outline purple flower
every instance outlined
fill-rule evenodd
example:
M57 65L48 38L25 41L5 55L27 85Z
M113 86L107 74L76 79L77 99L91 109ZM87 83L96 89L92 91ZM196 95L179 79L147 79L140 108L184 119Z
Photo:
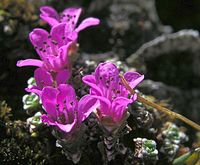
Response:
M87 75L83 77L83 82L90 86L90 96L100 101L100 105L96 110L98 118L103 121L104 120L108 121L112 123L120 123L123 119L125 115L126 111L128 105L133 102L137 100L137 96L136 94L130 98L129 97L129 92L123 85L119 76L119 71L115 65L113 63L109 62L105 62L99 64L95 71L93 75ZM134 89L144 78L144 76L136 72L127 72L124 76L127 81L128 81L130 86Z
M73 87L67 84L60 84L57 88L49 87L45 87L42 91L41 98L43 106L46 112L47 113L42 115L42 122L49 124L47 125L55 126L60 130L65 132L66 133L73 132L76 128L80 126L82 122L86 119L97 105L97 100L92 98L88 95L86 95L83 97L78 101L74 90Z
M77 33L78 33L82 30L90 26L98 25L100 21L99 20L99 19L91 17L87 18L81 22L79 26L76 29L76 25L77 23L82 10L81 8L68 8L64 10L61 14L58 14L56 10L53 8L49 6L44 6L40 8L41 13L40 15L41 19L42 19L46 22L51 26L54 26L62 22L63 22L67 23L68 27L68 31L73 32L73 31Z
M21 67L24 66L35 66L44 68L49 71L54 71L56 72L63 69L68 69L70 72L70 66L68 58L68 53L70 49L71 45L71 44L70 40L66 37L65 31L66 25L65 23L62 23L52 28L50 34L45 30L43 29L37 28L32 31L29 35L30 40L34 46L37 52L41 59L42 60L33 59L21 60L17 62L17 66Z
M56 87L60 85L61 84L66 84L70 77L70 72L69 74L68 70L62 70L56 73L51 73L42 68L37 68L34 73L34 78L36 82L36 86L32 86L31 88L26 88L27 93L28 92L32 92L40 96L41 96L42 89L49 86L52 87Z
M37 28L32 31L29 36L30 40L34 46L41 60L33 59L21 60L17 62L17 66L21 67L24 66L35 66L44 68L49 71L57 72L63 69L67 69L71 72L71 65L69 64L69 60L68 56L76 52L77 50L77 43L78 33L82 30L90 26L99 25L99 20L91 17L86 19L82 21L80 25L76 29L76 24L81 12L81 8L71 8L64 10L60 16L53 8L46 6L43 7L41 7L41 18L49 23L52 27L50 33L43 29Z

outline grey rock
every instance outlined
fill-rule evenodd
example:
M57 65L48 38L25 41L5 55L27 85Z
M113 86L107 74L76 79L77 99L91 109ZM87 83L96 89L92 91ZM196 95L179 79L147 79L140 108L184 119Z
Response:
M96 12L97 14L104 13L104 15L100 15L101 17L101 25L104 30L102 36L107 37L108 43L107 41L104 47L110 45L108 48L112 47L112 51L118 54L122 58L128 55L132 52L139 48L142 44L158 36L163 33L168 33L172 31L171 27L162 25L157 14L155 4L155 0L147 0L149 1L143 0L116 0L108 1L104 0L104 3L102 3L102 0L95 0L90 4L89 11L92 12ZM110 51L109 49L105 51ZM103 44L106 42L102 43Z
M144 44L134 53L126 60L128 64L132 65L137 66L140 68L141 64L145 63L146 61L151 60L157 57L167 55L165 56L169 56L171 53L178 52L189 52L195 57L199 55L200 46L200 40L198 31L192 30L182 30L176 33L166 34L164 34L156 38L155 39ZM200 59L197 60L200 61Z
M198 122L200 118L198 111L200 107L200 102L198 101L200 97L200 40L199 33L194 30L182 30L176 33L163 35L151 41L144 44L133 54L127 59L127 63L131 66L135 67L141 72L145 74L146 78L151 80L146 80L141 86L140 90L146 94L152 95L159 99L169 99L172 104L174 110L182 113L193 120Z

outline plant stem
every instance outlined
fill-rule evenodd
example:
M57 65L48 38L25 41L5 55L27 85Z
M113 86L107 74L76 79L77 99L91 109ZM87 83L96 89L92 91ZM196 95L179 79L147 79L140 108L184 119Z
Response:
M198 124L183 116L170 110L155 103L148 100L141 96L141 94L138 94L137 98L139 102L140 102L147 105L152 107L170 116L170 117L178 119L191 126L199 131L200 131L200 125L198 125ZM122 82L126 88L126 89L130 91L131 94L135 94L136 93L135 90L130 87L128 83L122 75L120 75Z

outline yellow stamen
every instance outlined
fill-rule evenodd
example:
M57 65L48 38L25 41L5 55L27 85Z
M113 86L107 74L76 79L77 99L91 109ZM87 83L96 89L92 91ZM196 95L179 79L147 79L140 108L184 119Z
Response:
M155 103L148 100L141 96L141 94L138 94L137 99L140 102L147 105L152 107L170 116L170 117L178 119L182 121L191 126L199 131L200 131L200 125L199 125L196 123L181 115L170 110ZM131 94L135 94L136 92L132 89L128 83L122 75L120 75L122 82L126 88L128 90L129 90Z

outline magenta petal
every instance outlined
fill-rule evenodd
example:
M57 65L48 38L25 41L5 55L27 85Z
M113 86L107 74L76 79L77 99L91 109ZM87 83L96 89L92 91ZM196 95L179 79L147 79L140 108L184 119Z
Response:
M55 124L58 128L67 133L70 133L68 132L72 131L72 129L76 126L77 122L77 119L76 119L72 122L74 123L68 124L61 124L57 122L55 122Z
M56 106L57 104L57 96L59 92L58 90L52 87L45 87L42 92L41 98L45 111L52 117L56 118L57 116Z
M129 104L133 102L133 100L122 97L120 97L116 98L114 101L113 99L112 106L112 115L115 122L116 120L116 122L121 120L125 112L128 105Z
M54 120L51 119L48 115L44 114L41 116L41 119L43 123L47 123L49 125L56 125Z
M52 102L56 104L56 99L59 92L58 91L58 90L52 87L45 87L43 90L42 95L42 99L41 97L43 103L48 102Z
M100 20L96 18L90 17L91 18L87 18L80 23L80 24L75 30L77 33L86 28L92 26L98 25L100 22Z
M91 97L99 100L100 104L100 111L102 114L106 114L110 113L111 105L111 104L110 100L102 96L90 95Z
M56 79L57 85L62 84L66 84L69 79L71 75L71 72L70 74L69 70L64 69L64 70L59 71L56 76Z
M40 98L41 97L42 91L35 86L31 87L33 88L26 88L24 89L28 92L37 94Z
M47 62L46 63L47 70L52 71L58 72L59 71L63 69L64 67L64 65L59 56L49 55L46 59Z
M73 123L69 124L61 124L56 121L53 120L48 116L44 114L41 116L41 118L43 123L47 123L47 124L52 126L56 126L61 130L67 133L71 131L76 124L77 122L77 120L74 120Z
M82 80L84 83L90 86L94 84L96 84L96 80L94 75L87 75L83 77Z
M69 49L72 43L73 42L68 42L67 44L61 47L60 47L58 51L60 52L58 53L59 55L60 60L64 63L65 66L69 66L69 62L68 58L69 60L68 53Z
M44 6L40 8L41 14L40 13L40 18L49 24L49 25L53 26L59 23L59 16L55 9L51 7L47 6Z
M29 35L30 40L31 42L35 47L42 48L44 47L44 42L48 40L49 33L45 30L40 28L37 28L33 30Z
M66 35L68 40L66 41L71 42L77 43L75 42L77 42L78 34L76 31L71 31L73 32L70 32Z
M132 95L130 99L134 102L137 100L137 93L136 93Z
M113 81L118 82L119 80L119 71L116 65L111 62L103 62L105 63L100 63L96 69L95 72L95 76L97 83L102 82L104 82L105 84L106 81L111 79L112 77Z
M26 60L21 60L17 62L17 66L19 67L28 66L32 66L43 67L43 62L41 60L33 59L28 59Z
M95 93L95 94L100 96L101 94L102 96L102 93L100 89L96 84L96 80L94 75L87 75L83 77L82 80L85 84L89 85L92 89L92 92Z
M60 84L58 87L58 88L60 92L58 96L58 98L57 102L59 103L63 103L64 100L66 100L66 105L68 110L69 109L75 106L76 106L77 102L76 95L74 88L70 85L66 84Z
M36 69L34 73L34 77L36 81L36 85L37 83L38 88L42 90L44 87L49 86L53 86L53 80L51 74L47 71L41 68L37 68L39 69Z
M65 115L65 116L67 123L72 123L74 120L76 116L76 114L78 102L76 98L76 94L74 89L71 85L65 84L60 84L58 87L59 93L57 98L57 102L60 106L61 110Z
M124 77L131 87L131 88L135 88L139 83L141 83L144 78L144 75L142 75L137 72L126 72L124 75Z
M66 22L72 26L71 28L73 31L76 25L82 10L81 8L67 8L69 9L65 9L62 13L64 17L60 20L63 22ZM68 18L71 17L70 19Z
M51 71L51 70L57 72L59 71L67 68L70 72L70 65L68 59L68 48L70 47L70 43L68 43L68 44L59 48L57 56L53 55L48 55L45 60L46 60L46 61L45 65L47 69Z
M58 19L58 14L56 10L50 6L44 6L40 7L40 9L41 13L45 15L45 16L56 17L54 18Z
M43 101L43 105L45 110L47 114L51 116L52 119L56 120L58 117L59 113L57 109L56 108L56 104L54 104L54 103L49 101L45 101L45 104Z
M52 27L51 32L50 32L52 40L57 42L59 47L61 47L61 46L66 44L65 41L66 34L69 29L67 24L65 23L60 23L57 25Z
M78 118L80 122L84 121L88 116L100 106L100 101L99 103L98 99L91 97L91 95L85 95L85 96L81 98L78 104Z

